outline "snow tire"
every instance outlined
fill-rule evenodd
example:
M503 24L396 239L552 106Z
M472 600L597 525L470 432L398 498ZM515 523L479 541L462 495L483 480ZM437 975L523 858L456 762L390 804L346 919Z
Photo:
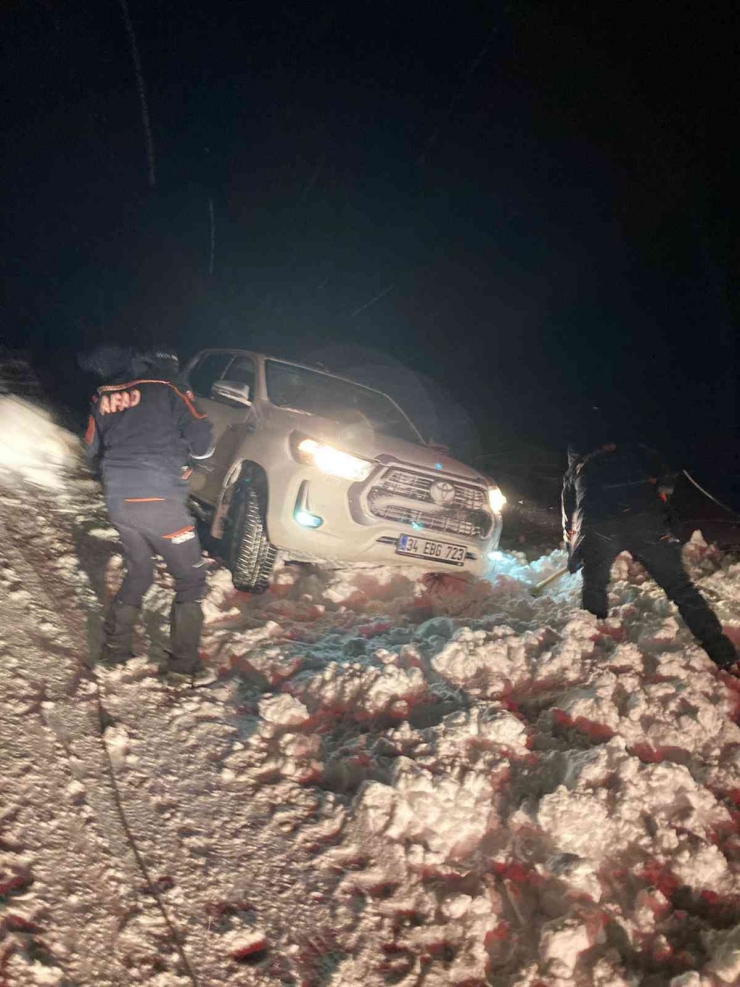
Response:
M268 540L265 523L265 504L250 474L246 473L239 480L230 505L227 520L226 542L228 566L232 573L233 584L238 591L263 594L269 587L271 576L277 555L277 550Z

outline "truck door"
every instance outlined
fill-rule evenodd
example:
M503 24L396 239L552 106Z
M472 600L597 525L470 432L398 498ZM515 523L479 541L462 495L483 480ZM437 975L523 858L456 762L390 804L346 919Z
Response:
M205 354L190 373L190 383L202 409L207 415L213 427L215 447L214 455L201 464L195 464L191 482L191 489L195 496L209 504L215 504L218 499L226 472L230 466L239 444L248 433L249 421L254 418L254 409L212 395L212 386L218 381L248 384L252 397L255 393L256 365L251 357L222 352Z

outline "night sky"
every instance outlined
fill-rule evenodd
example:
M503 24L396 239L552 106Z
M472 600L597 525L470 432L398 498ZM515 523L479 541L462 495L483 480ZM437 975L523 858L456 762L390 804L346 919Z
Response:
M204 345L242 345L359 373L406 397L427 432L467 454L526 444L561 448L594 404L609 420L655 442L729 492L736 472L737 176L736 16L730 4L454 3L259 3L189 0L25 0L4 5L2 16L4 135L2 165L2 343L29 348L58 399L83 411L90 388L75 366L77 353L97 342L170 342L186 356ZM149 120L148 144L126 12L136 40Z

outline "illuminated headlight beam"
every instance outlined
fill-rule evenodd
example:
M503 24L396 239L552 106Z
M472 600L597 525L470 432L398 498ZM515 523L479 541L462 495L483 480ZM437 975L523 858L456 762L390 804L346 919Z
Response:
M373 468L373 463L309 438L304 438L297 444L297 452L300 460L317 468L326 474L357 482L366 479L369 475Z
M508 501L505 496L498 487L495 486L488 489L488 498L491 509L494 513L500 513Z

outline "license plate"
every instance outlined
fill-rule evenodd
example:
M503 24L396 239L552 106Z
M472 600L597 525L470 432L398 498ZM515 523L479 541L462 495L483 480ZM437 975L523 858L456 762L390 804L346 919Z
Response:
M409 535L402 535L397 542L396 554L459 566L464 566L467 551L465 546L421 538Z

